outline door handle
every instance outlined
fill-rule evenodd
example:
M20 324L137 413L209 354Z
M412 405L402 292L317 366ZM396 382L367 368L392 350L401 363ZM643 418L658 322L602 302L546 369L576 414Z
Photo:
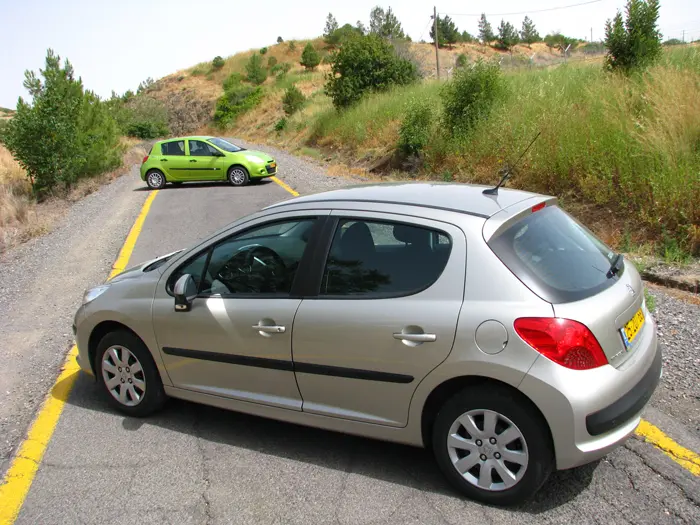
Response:
M160 159L161 162L168 162L168 159Z
M424 333L413 334L407 333L394 333L393 336L395 339L410 342L420 343L431 342L436 342L436 334Z
M197 160L195 159L190 159L189 162L197 162Z
M257 331L264 333L274 334L279 333L283 333L286 331L286 327L277 325L263 325L257 324L259 325L253 325L252 328Z

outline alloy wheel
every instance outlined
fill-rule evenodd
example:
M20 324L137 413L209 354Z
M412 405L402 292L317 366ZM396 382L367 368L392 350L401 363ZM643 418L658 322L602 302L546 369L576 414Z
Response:
M102 364L102 375L106 386L111 395L122 405L132 407L138 405L144 397L146 390L146 383L143 369L140 362L130 350L122 346L110 346L103 355Z
M160 187L163 183L163 177L159 172L155 171L154 171L148 174L148 181L149 185L153 188L157 188Z
M451 426L447 438L447 451L452 464L459 474L469 483L481 489L496 492L514 487L523 477L527 469L529 456L526 442L522 432L510 419L492 410L478 409L468 411L457 418Z

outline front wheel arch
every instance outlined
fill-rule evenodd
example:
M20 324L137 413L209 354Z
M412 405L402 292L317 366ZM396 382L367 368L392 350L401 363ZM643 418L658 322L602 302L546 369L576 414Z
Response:
M121 331L129 332L139 339L143 342L143 339L129 327L117 321L103 321L94 327L88 339L88 354L93 374L97 375L97 371L95 368L95 357L99 343L106 335L112 332Z

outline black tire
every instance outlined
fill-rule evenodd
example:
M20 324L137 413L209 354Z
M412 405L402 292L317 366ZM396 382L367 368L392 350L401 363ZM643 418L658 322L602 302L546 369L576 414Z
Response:
M155 190L162 189L166 184L166 178L162 171L157 169L153 169L148 171L145 178L147 184L150 189Z
M238 165L234 165L229 168L227 175L230 184L234 186L243 186L247 185L250 181L250 177L248 172L244 166Z
M554 465L554 456L547 424L538 411L518 393L497 385L482 385L466 388L449 399L438 412L432 431L432 447L437 462L444 475L455 488L471 499L493 505L504 506L516 505L530 499L543 485L551 473ZM463 476L452 463L447 442L451 427L459 417L472 410L491 410L508 419L516 426L525 442L528 459L524 473L514 486L500 490L487 490L474 485ZM481 466L476 465L467 472L475 476L481 472ZM503 450L491 445L491 451L485 450L495 459L493 450ZM479 449L480 458L489 458L483 452ZM518 468L515 463L507 463L512 468ZM499 419L499 425L505 424ZM503 457L496 453L499 459ZM497 479L492 475L491 480Z
M99 343L96 351L94 367L100 388L108 403L120 412L133 417L144 417L154 413L161 409L167 400L160 375L149 350L141 340L131 332L124 330L120 330L106 334ZM138 360L142 370L133 374L134 387L137 380L144 381L145 385L141 398L137 403L130 406L119 401L106 385L105 375L109 376L111 372L103 370L103 365L105 353L115 346L125 348ZM135 400L127 398L127 403ZM136 362L131 360L133 366ZM119 377L115 371L114 376Z

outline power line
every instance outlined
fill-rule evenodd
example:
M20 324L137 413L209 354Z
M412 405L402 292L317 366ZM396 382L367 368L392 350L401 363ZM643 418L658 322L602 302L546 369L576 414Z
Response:
M422 32L418 40L419 42L423 40L423 36L430 25L433 24L432 17L427 23Z
M590 1L574 4L563 6L548 8L537 10L532 10L519 12L501 13L486 13L485 16L498 16L523 15L565 9L586 5L598 3L604 0L590 0ZM440 13L444 15L472 17L480 17L483 13L473 14L447 13Z

